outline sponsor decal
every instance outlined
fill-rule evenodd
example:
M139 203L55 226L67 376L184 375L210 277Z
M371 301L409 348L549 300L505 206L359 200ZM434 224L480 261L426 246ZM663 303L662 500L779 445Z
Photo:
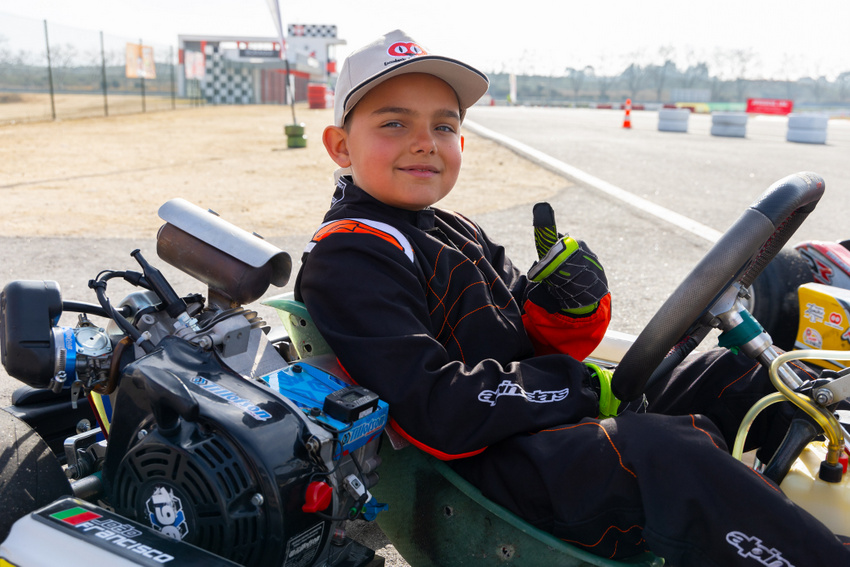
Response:
M817 259L813 259L814 268L814 278L817 282L828 285L832 284L833 274L833 270L821 261Z
M182 540L188 535L189 527L184 514L181 501L172 491L162 486L157 486L150 497L146 502L146 508L151 526L166 536L178 540Z
M849 328L841 335L841 339L850 343L850 328Z
M145 545L136 539L144 534L133 525L108 518L80 507L74 507L48 515L49 517L70 525L84 535L97 538L107 543L139 555L157 564L165 564L171 562L175 557L149 545Z
M200 376L197 376L192 379L192 383L235 406L238 407L245 413L260 421L265 421L271 418L271 414L261 409L252 402L239 396L223 387L217 385Z
M318 524L313 527L300 534L297 535L290 539L287 545L284 567L299 567L311 565L319 550L324 530L324 524Z
M838 329L842 329L843 318L842 314L835 312L831 312L828 317L828 321L825 321L825 324L830 327Z
M819 332L814 329L807 327L803 334L803 342L811 346L816 349L822 348L823 342L822 336Z
M95 513L87 510L81 507L77 507L51 514L50 517L60 520L71 525L75 526L88 521L94 520L103 517Z
M726 541L736 549L739 556L745 558L754 560L755 562L768 567L795 567L788 560L783 557L781 552L775 548L768 548L759 538L749 536L739 531L731 531L726 536Z
M342 438L343 445L347 445L353 441L382 430L386 424L387 420L387 415L383 412L375 412L372 417L356 422L352 428L345 432Z
M388 54L394 57L409 57L427 55L427 52L419 45L413 42L396 42L389 47Z
M536 403L550 403L564 400L569 395L569 388L565 388L561 390L549 391L536 390L533 392L526 392L520 385L509 380L505 380L501 382L496 390L485 390L479 393L478 400L487 403L494 407L500 396L511 396L524 398L528 401Z
M806 309L804 313L804 317L809 320L813 323L818 323L824 320L825 313L825 309L817 304L811 303L806 303Z

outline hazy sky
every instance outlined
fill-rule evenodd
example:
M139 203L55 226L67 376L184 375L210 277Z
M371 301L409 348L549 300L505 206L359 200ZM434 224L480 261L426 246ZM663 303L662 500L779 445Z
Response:
M636 57L642 63L662 63L661 49L666 49L680 68L697 61L706 61L715 73L719 71L718 49L751 51L753 56L745 76L751 78L768 77L784 79L824 75L831 79L841 72L850 70L850 0L810 0L806 2L782 0L711 0L704 2L648 0L633 2L621 0L595 1L491 0L431 0L415 3L384 0L279 0L284 23L335 24L348 45L338 48L338 58L392 29L401 27L431 51L462 59L486 71L527 71L560 74L565 68L592 65L601 73L617 73ZM146 43L174 45L178 34L206 34L242 36L272 36L276 33L266 0L0 0L0 12L132 38L143 38ZM0 13L0 37L4 34L2 17Z

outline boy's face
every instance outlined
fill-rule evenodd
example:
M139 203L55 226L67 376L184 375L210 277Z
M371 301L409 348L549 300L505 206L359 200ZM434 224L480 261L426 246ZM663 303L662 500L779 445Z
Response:
M348 116L345 128L327 127L323 140L330 155L339 166L352 168L354 182L375 198L389 205L409 210L421 210L437 202L449 193L457 180L461 165L461 147L459 103L454 90L441 79L428 74L410 73L393 78L371 89L357 104Z

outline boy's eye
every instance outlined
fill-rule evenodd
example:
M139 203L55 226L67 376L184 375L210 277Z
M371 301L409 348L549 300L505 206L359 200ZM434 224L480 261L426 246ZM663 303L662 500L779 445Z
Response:
M402 125L401 123L397 121L388 121L383 124L383 127L395 128L399 128L403 126Z
M441 125L437 127L437 131L438 130L445 132L453 133L456 131L454 127L449 125Z

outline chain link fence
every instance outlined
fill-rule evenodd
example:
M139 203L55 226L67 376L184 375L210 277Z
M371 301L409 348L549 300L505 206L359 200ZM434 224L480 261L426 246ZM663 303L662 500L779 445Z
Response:
M173 109L204 103L200 96L177 97L177 45L165 45L146 43L143 38L118 37L99 31L86 30L0 13L0 124L33 121L116 115Z

